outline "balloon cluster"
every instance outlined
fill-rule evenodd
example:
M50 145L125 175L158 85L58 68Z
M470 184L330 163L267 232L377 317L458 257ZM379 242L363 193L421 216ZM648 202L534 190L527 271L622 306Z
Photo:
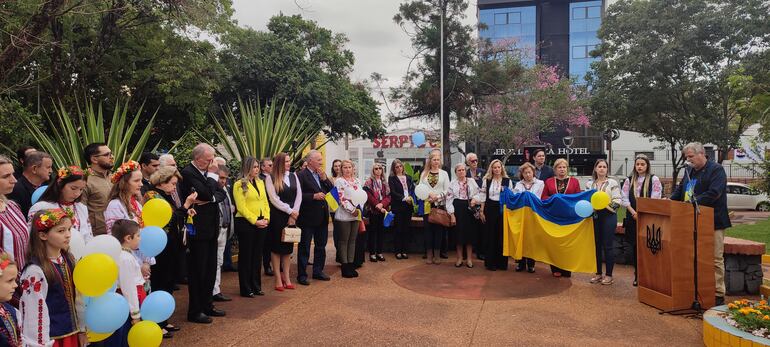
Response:
M606 192L602 191L597 191L591 195L590 202L586 200L582 200L578 201L575 205L575 213L582 218L586 218L590 216L594 213L594 210L599 211L605 209L610 203L610 196Z
M344 192L345 197L349 199L353 204L353 205L363 207L367 200L367 194L364 190L360 189L354 189L350 187L347 187Z
M418 199L423 200L424 200L428 199L430 191L430 187L423 183L419 183L415 188L415 195Z
M74 269L73 278L76 289L86 296L85 322L88 329L87 335L90 342L97 342L106 339L125 324L129 317L129 306L125 298L115 292L118 275L118 263L121 251L121 243L112 235L98 235L86 244L80 234L76 232L71 235L70 252L78 261ZM162 341L162 331L158 324L170 318L175 308L174 298L168 293L163 291L156 291L147 296L140 308L142 321L132 326L128 335L129 346L159 346ZM167 201L160 199L150 199L143 210L143 219L146 225L141 231L140 251L147 257L157 256L167 245L167 236L162 228L170 221L172 210Z

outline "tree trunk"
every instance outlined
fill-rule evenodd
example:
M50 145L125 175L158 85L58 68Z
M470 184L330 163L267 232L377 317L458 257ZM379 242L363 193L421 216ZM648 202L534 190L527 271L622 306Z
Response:
M13 34L14 39L11 44L7 45L0 55L0 81L5 81L14 69L28 58L35 47L44 44L39 38L52 20L59 15L59 11L67 1L65 0L51 0L43 4L39 12L33 15L19 32Z

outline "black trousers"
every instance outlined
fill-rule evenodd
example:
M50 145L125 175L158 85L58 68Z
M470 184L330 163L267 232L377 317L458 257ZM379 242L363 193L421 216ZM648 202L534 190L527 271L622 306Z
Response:
M632 255L630 260L634 268L634 279L637 280L637 221L631 217L630 218L630 212L628 217L624 219L624 227L626 240L629 242L631 249Z
M255 293L261 290L261 280L262 258L266 228L258 228L249 222L245 218L235 217L235 230L238 235L239 241L239 255L238 268L240 295L247 295L250 293Z
M484 211L486 223L485 244L486 244L485 259L485 267L490 270L507 270L508 266L508 257L503 256L503 217L500 211L500 204L496 201L488 200L485 204Z
M262 254L262 264L264 267L265 271L271 267L271 252L268 243L263 241ZM259 268L261 267L257 266L257 270L261 269ZM264 241L264 237L263 240Z
M156 264L152 266L150 279L151 291L165 291L172 294L174 290L175 280L175 264L179 256L176 255L176 247L172 247L170 243L163 250L162 252L155 257Z
M396 254L400 253L404 254L408 254L410 249L409 245L411 233L410 234L411 218L411 213L407 212L400 212L394 214L394 227L395 231L394 240L394 250Z
M486 249L485 239L486 231L486 225L479 220L471 227L475 228L476 236L473 249L478 257L483 257L485 253Z
M384 215L378 214L369 216L369 225L367 226L368 242L368 250L370 255L375 254L379 254L383 253L384 231Z
M213 308L212 292L215 283L217 266L217 239L218 227L213 239L207 240L188 240L188 245L189 251L187 260L189 300L188 314L188 318L192 318L201 313L204 314Z
M173 274L175 282L179 284L186 283L185 281L187 277L187 256L188 249L183 240L181 233L185 231L180 231L180 233L172 236L173 235L169 234L169 247L175 248L174 255L174 274Z
M363 265L365 262L365 254L367 246L367 240L369 236L369 226L366 226L367 230L362 233L358 233L355 241L355 245L354 264L359 265ZM361 220L360 223L364 223Z

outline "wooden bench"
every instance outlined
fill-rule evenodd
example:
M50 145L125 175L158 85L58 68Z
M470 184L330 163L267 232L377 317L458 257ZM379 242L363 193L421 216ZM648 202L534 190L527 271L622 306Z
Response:
M758 294L763 281L762 260L766 248L764 243L730 237L725 237L724 242L725 287L728 295L753 294Z

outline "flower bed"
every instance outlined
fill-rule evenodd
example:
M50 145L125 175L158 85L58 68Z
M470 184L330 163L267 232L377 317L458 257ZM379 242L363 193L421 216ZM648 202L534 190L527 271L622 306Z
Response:
M758 337L766 338L770 338L770 307L766 301L762 300L758 302L752 302L746 299L733 301L727 305L728 311L722 314L727 323L734 327Z
M770 339L768 339L770 328L770 307L766 301L754 302L745 299L732 302L725 306L714 307L706 312L703 317L703 342L707 347L722 346L770 346Z

